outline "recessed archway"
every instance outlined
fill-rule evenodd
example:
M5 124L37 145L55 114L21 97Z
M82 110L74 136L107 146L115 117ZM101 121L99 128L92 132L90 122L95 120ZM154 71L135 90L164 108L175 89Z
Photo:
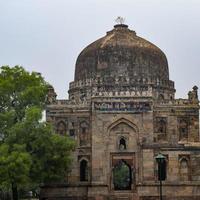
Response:
M113 180L114 190L131 190L132 178L131 167L123 160L119 160L115 165L113 169Z
M88 162L85 160L81 160L80 165L80 179L81 183L83 181L88 181Z
M134 130L135 133L138 133L139 131L137 126L133 123L127 119L123 118L121 118L115 121L111 124L108 126L108 132L110 133L114 128L120 124L125 124Z

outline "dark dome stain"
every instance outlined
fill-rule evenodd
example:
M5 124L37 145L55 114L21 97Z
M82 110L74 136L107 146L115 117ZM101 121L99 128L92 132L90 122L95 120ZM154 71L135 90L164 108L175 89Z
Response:
M127 25L119 24L120 25L115 25L113 30L107 32L107 35L99 39L88 46L81 52L77 59L75 73L75 81L88 79L89 78L93 78L97 76L124 76L142 78L148 78L156 80L169 80L169 76L168 65L167 60L165 55L158 47L146 40L142 38L137 36L135 32L129 29Z

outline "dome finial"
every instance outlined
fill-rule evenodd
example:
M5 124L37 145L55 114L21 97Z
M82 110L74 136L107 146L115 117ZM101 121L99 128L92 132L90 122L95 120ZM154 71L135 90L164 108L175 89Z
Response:
M124 24L125 20L126 19L120 16L118 16L115 20L116 23L119 24Z

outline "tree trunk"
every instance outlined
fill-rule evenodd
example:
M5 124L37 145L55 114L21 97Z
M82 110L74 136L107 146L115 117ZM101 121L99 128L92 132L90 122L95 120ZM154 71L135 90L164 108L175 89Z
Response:
M18 192L17 185L14 183L12 183L12 194L13 200L18 200Z

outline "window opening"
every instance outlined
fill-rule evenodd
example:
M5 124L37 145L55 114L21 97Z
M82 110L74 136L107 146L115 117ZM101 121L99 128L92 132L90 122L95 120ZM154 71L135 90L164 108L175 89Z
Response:
M125 161L121 160L114 166L113 173L113 178L114 190L131 190L132 179L131 168Z
M86 127L82 127L82 133L85 134L86 132Z
M123 138L121 138L119 144L119 149L122 150L126 150L126 140Z
M69 135L72 137L76 136L75 135L75 130L74 129L70 129L69 131Z
M86 160L82 160L80 163L80 181L88 181L88 164Z

